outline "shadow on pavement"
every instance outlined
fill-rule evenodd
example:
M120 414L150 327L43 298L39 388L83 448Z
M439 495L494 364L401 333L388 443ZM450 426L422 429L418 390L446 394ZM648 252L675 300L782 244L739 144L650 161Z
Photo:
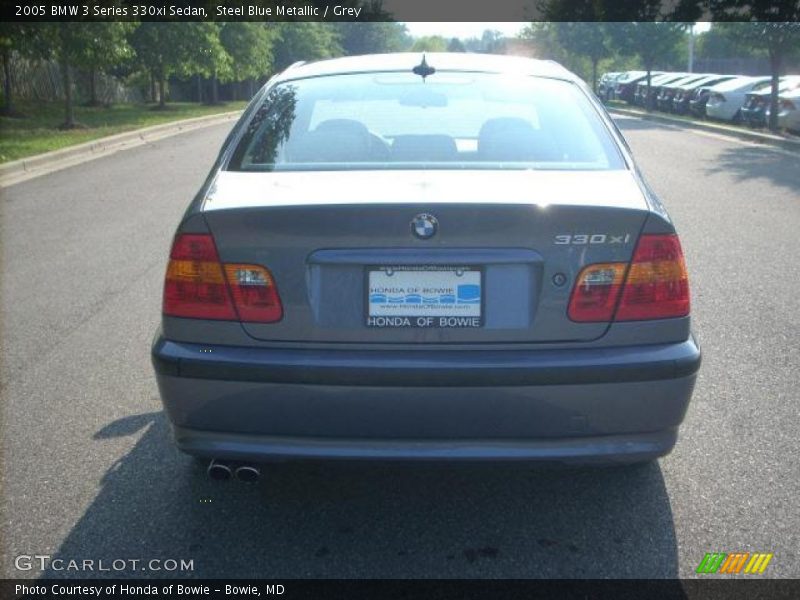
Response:
M49 570L44 577L140 576L225 577L577 577L586 578L621 577L653 578L678 576L677 551L672 514L661 471L657 463L627 468L591 469L535 469L518 465L402 465L302 463L266 466L259 484L208 481L204 473L205 464L182 455L172 445L167 420L160 412L125 417L100 429L94 439L125 435L147 428L135 447L106 472L95 500L67 536L54 558L103 560L109 566L114 559L193 559L194 571L182 573L165 571L88 573Z
M766 179L772 183L789 189L797 195L800 185L800 154L793 160L784 153L776 151L770 148L740 146L722 151L716 162L706 170L706 174L730 173L740 181Z

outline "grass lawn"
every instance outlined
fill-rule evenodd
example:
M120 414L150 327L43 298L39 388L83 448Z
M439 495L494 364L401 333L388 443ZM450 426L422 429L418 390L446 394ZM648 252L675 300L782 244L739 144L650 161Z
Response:
M24 114L27 118L14 118L0 117L0 163L6 162L66 147L122 132L178 120L243 109L246 102L230 102L213 106L202 105L194 103L167 103L167 110L153 110L153 105L118 104L108 108L75 106L75 120L86 127L67 131L58 130L58 126L63 122L63 103L29 102L17 102L14 107L18 112Z

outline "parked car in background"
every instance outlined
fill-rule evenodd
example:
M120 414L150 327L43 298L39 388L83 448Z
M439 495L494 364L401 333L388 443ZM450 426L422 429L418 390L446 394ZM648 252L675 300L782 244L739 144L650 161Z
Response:
M748 94L755 93L769 88L771 79L767 77L754 77L744 81L737 81L725 82L711 88L705 110L706 116L711 119L736 122L741 121L743 107L748 98Z
M602 75L598 83L597 96L605 102L613 99L616 82L624 73L622 72L610 72Z
M779 96L778 128L785 129L795 132L800 132L800 110L797 109L800 107L800 87L791 91L785 92ZM769 105L766 110L765 118L768 123L771 112Z
M647 77L647 72L643 71L628 71L621 76L616 82L614 96L616 100L624 101L630 104L634 104L634 96L637 82L638 83ZM660 73L651 73L651 80L653 75L661 74Z
M674 82L687 76L687 73L663 73L651 78L650 87L650 99L655 98L662 85ZM634 95L634 103L639 106L647 107L647 82L645 78L636 85L636 89Z
M771 82L755 91L747 94L744 103L741 108L741 118L751 127L758 128L767 126L767 121L766 112L769 107L771 95ZM800 88L800 76L794 75L790 75L781 78L778 93L783 94L794 90Z
M671 112L678 114L685 114L689 112L690 101L695 91L707 85L712 85L735 78L735 75L709 75L709 76L681 86L677 90L672 100Z
M711 94L715 92L729 94L732 102L737 97L741 98L743 103L744 94L765 81L770 81L769 77L734 76L733 78L728 80L711 85L705 84L695 90L689 102L689 108L692 115L699 117L706 117L706 106Z
M665 112L670 112L672 108L672 99L680 86L705 78L709 74L697 74L695 73L662 86L656 98L656 108Z

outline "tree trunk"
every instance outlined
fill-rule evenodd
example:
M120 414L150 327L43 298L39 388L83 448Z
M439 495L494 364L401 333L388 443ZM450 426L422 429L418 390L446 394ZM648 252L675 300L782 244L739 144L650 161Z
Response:
M4 47L2 52L3 70L3 74L4 80L3 84L4 88L4 101L3 112L7 115L11 115L13 112L12 91L12 87L10 58L10 48Z
M159 108L165 108L166 100L166 91L165 93L166 83L164 73L160 74L158 79L159 91Z
M197 102L202 104L203 100L202 79L200 74L196 74L196 80Z
M64 90L65 104L65 120L62 126L65 129L70 129L75 127L74 114L72 87L72 77L70 65L66 61L62 61L61 67Z
M597 94L597 70L599 59L595 57L592 57L592 90Z
M255 92L255 82L254 78L250 78L248 81L248 100L250 99L254 96Z
M150 70L150 101L154 103L156 102L156 80L154 72Z
M89 100L90 106L95 106L99 104L97 99L96 80L96 69L91 67L89 74L90 102Z
M781 51L776 48L770 48L770 63L772 80L771 82L770 105L770 112L768 124L769 129L773 131L778 131L778 98L779 82L782 59Z
M217 105L219 101L218 96L218 79L215 73L212 77L212 93L211 104Z

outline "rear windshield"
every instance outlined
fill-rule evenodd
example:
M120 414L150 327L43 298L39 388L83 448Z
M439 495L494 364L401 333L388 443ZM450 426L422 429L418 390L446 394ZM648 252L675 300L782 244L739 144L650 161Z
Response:
M537 77L445 72L438 72L424 79L411 73L379 73L327 76L286 82L271 89L255 113L227 168L242 171L278 171L418 168L564 169L585 170L624 169L625 165L613 139L584 93L574 83Z

